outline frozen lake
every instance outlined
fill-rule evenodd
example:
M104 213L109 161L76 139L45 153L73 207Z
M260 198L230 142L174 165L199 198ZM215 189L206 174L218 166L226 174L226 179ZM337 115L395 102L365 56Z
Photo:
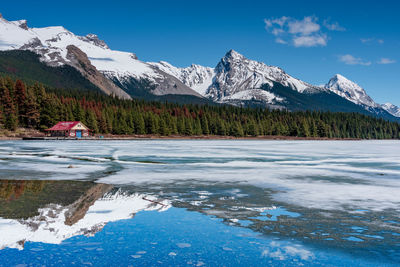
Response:
M303 141L185 140L139 140L132 141L0 141L0 263L11 266L21 264L69 265L72 261L75 265L89 264L110 266L117 259L123 265L265 265L372 265L398 265L400 256L400 141Z

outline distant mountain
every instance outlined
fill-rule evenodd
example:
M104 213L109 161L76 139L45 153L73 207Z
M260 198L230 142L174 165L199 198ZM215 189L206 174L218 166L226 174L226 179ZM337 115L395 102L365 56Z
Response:
M183 83L197 91L200 94L216 102L223 103L229 103L254 100L264 102L271 105L275 104L279 106L285 107L279 104L284 102L284 99L260 88L265 84L273 85L273 82L277 82L294 90L300 92L310 92L320 89L288 75L282 69L272 66L267 66L266 64L248 59L234 50L230 50L220 61L215 68L206 67L195 65L185 68L177 68L166 62L150 63L154 66L180 79Z
M8 21L0 17L0 50L28 50L36 53L40 55L40 60L50 66L57 67L68 65L77 69L85 76L104 92L108 94L113 94L123 98L131 98L125 91L133 78L140 82L146 81L149 86L145 89L154 95L163 95L174 94L191 95L202 98L201 96L193 90L180 82L179 80L142 61L138 60L135 54L111 50L104 41L100 40L96 35L92 34L85 36L78 36L62 27L28 28L26 20L14 21ZM119 86L109 82L110 81L118 81Z
M396 116L396 106L391 107L387 105L381 105L377 103L368 95L364 89L357 84L343 76L339 74L335 74L329 81L325 86L326 89L331 91L344 98L362 107L366 110L378 116L390 119L391 116L400 117L398 112Z
M195 65L185 68L178 68L164 61L150 64L169 74L174 76L183 83L192 88L205 97L215 102L235 105L258 106L265 106L271 108L294 110L314 110L356 112L373 115L387 119L396 120L395 115L373 101L360 86L339 74L335 75L325 86L315 86L291 76L279 67L269 66L263 63L248 59L234 50L230 50L220 61L215 68L206 67Z
M325 86L316 86L293 77L280 68L249 59L234 50L228 51L214 67L206 67L194 64L184 68L178 68L165 61L155 62L141 62L134 53L111 50L106 43L93 34L79 37L63 27L30 28L25 20L8 21L0 16L0 50L7 51L0 53L0 72L19 76L22 72L24 77L54 84L56 79L54 73L63 73L61 77L62 83L74 85L77 89L83 86L75 86L77 82L67 81L70 76L86 86L83 87L99 90L109 95L115 95L123 99L138 98L153 100L164 100L189 103L211 103L230 104L240 106L260 106L275 109L302 110L323 110L353 112L359 112L397 121L400 116L398 108L394 106L377 104L360 86L339 74L333 76ZM34 65L30 59L31 68L25 69L20 57L14 58L20 50L30 51L40 56ZM13 68L17 61L19 66ZM7 60L13 63L8 64Z
M394 105L390 103L386 103L382 105L381 106L381 107L391 114L396 117L400 117L400 107Z
M207 94L208 89L213 82L215 74L215 70L210 67L206 67L199 65L192 64L191 66L184 68L179 68L172 65L165 61L161 61L157 63L148 63L151 65L177 78L186 85L194 90L201 95L204 96Z
M339 95L356 104L361 105L367 107L378 107L379 105L374 102L370 96L368 96L364 89L360 87L360 86L341 75L336 73L329 81L325 86L325 88Z

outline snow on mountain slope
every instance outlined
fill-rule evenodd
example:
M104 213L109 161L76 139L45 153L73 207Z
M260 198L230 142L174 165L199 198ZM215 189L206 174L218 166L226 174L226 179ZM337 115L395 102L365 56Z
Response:
M172 65L165 61L161 61L157 63L148 63L155 67L177 78L186 85L194 90L200 94L200 95L205 96L208 88L212 85L213 78L215 75L215 70L212 68L194 64L188 67L184 68L179 68Z
M367 107L377 108L380 106L374 102L370 96L368 96L364 89L357 84L351 81L345 77L339 74L334 75L325 86L325 88L354 103L360 105Z
M24 25L27 21L13 21L9 22L0 17L0 50L4 50L17 49L32 40L36 37L31 31L27 31L20 25Z
M176 77L185 84L204 96L214 101L224 103L233 100L250 100L255 99L270 104L284 101L284 99L273 94L273 93L264 91L260 89L264 84L268 84L272 87L274 82L278 82L299 92L310 92L321 89L294 78L287 74L280 68L266 65L266 64L248 59L234 50L230 50L221 60L214 69L197 65L192 65L186 68L177 68L166 62L162 61L158 63L149 63L152 65Z
M64 64L69 61L67 58L67 45L74 45L86 53L88 57L96 68L101 71L113 71L122 74L139 76L146 75L152 77L158 74L147 64L138 60L135 54L126 52L122 52L109 49L107 45L102 41L98 39L96 35L92 34L83 37L77 36L63 27L59 26L55 27L33 28L21 27L21 24L26 26L26 21L10 21L0 18L0 49L4 50L19 49L23 48L38 52L43 56L42 60L55 66ZM58 53L60 57L54 56L54 53Z
M285 99L279 97L272 93L261 89L250 89L248 90L241 91L232 95L226 96L221 99L221 102L228 102L231 100L245 100L249 101L250 100L254 100L263 101L269 104L273 104L277 102L281 102Z
M382 107L382 108L392 115L396 117L400 117L400 107L394 105L390 103L386 103L380 106Z
M68 56L68 51L67 47L73 45L85 53L94 67L109 78L116 78L122 85L127 79L134 78L139 80L145 79L154 85L154 94L164 94L177 93L201 96L194 91L177 80L175 80L158 69L148 64L137 59L136 55L132 53L112 50L101 40L94 34L89 34L85 36L77 36L63 27L28 28L25 21L10 21L0 18L0 50L8 50L19 49L30 50L41 55L41 60L52 66L60 66L66 64L76 67L71 61Z
M245 57L234 50L230 50L221 60L216 67L216 75L212 85L209 88L206 95L213 100L220 101L227 97L243 91L254 89L260 89L263 84L269 84L272 88L273 82L278 82L295 90L302 93L309 89L313 88L313 86L292 77L287 74L280 68L273 66L269 66L261 62L250 60Z
M92 236L103 229L107 223L131 218L139 211L150 210L164 211L170 207L170 203L166 201L159 202L155 197L138 194L128 195L118 191L114 193L109 193L94 202L85 213L82 218L71 224L68 221L68 216L73 204L64 207L60 205L50 204L38 210L40 215L26 219L10 219L0 218L0 231L2 234L0 241L0 250L6 248L16 248L22 250L25 242L40 242L54 244L59 244L63 241L74 236L81 235Z

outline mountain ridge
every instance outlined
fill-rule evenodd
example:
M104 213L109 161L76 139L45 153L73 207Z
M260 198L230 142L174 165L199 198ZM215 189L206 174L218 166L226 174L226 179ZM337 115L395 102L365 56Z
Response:
M324 96L332 98L328 92L332 92L349 102L343 102L344 107L337 110L346 110L354 104L361 107L372 115L392 119L400 118L400 109L395 106L377 104L360 86L339 74L332 77L325 86L316 86L293 77L288 74L281 68L250 59L232 49L224 55L214 68L194 64L185 68L178 68L165 61L155 62L148 62L140 61L134 53L113 50L95 34L88 34L84 36L78 36L61 26L56 26L40 28L29 28L26 20L8 21L0 16L0 50L29 50L39 55L41 61L50 66L57 67L68 65L76 69L104 93L127 99L142 95L155 96L190 96L201 101L206 100L221 104L244 105L261 105L268 108L289 109L293 107L307 109L312 109L304 104L310 95L318 95L313 101ZM323 107L322 101L313 107L317 109ZM282 88L288 88L294 92L288 91ZM358 107L350 110L357 111ZM78 61L76 55L80 55Z

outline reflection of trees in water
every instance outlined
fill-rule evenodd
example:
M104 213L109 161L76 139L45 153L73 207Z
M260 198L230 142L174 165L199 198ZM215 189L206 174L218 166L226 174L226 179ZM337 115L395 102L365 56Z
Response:
M96 185L94 182L70 181L57 181L23 180L0 180L0 217L12 219L26 219L30 217L38 215L38 209L43 208L50 204L57 204L63 206L68 206L76 201L85 194L88 190Z
M9 201L13 200L18 199L25 193L28 192L37 194L38 193L42 191L46 183L50 182L48 181L40 180L1 180L0 183L0 199L3 200Z

